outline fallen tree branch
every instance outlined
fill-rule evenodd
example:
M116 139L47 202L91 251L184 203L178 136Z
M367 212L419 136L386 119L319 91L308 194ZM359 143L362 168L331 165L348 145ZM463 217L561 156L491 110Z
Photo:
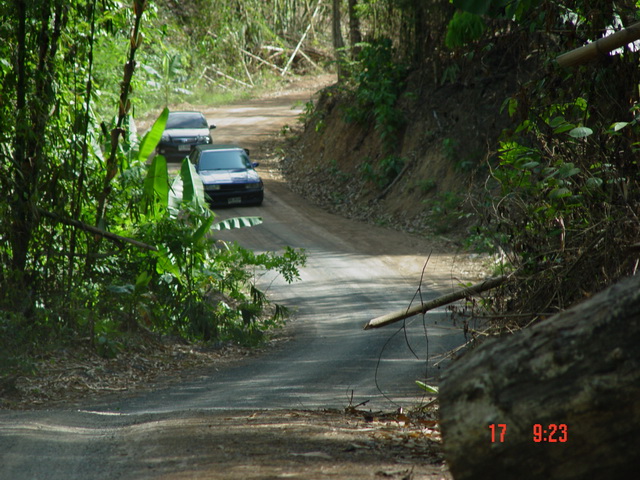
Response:
M612 51L640 39L640 21L626 28L611 35L601 38L596 41L558 56L556 60L559 66L564 67L571 67L583 64L600 56L605 56Z
M235 82L244 86L248 88L253 88L252 85L228 75L221 71L213 67L209 66L208 69L212 70L214 73L227 79Z
M157 251L157 247L133 239L102 230L98 228L77 220L66 218L59 215L40 208L38 208L38 212L42 215L63 224L71 226L100 236L116 242L122 242L131 244L139 248L153 251Z
M488 279L484 281L439 297L433 300L405 309L372 319L364 326L364 330L379 328L419 314L423 314L432 309L455 302L456 301L497 287L504 283L510 276L508 275L501 276Z
M303 50L299 50L299 52L298 53L309 63L317 70L322 70L322 68L307 55Z
M284 68L280 76L284 76L287 72L296 55L300 48L308 33L312 27L314 21L320 9L321 4L321 0L319 0L311 18L308 26L298 43L289 59Z
M241 52L250 57L276 70L281 73L283 72L283 69L272 63L267 61L260 57L246 50L241 48Z

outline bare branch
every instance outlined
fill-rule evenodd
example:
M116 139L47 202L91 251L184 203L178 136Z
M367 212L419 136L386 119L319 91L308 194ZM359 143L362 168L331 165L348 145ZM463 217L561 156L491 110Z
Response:
M571 67L583 64L598 57L603 57L607 56L609 52L640 39L640 21L626 28L611 35L601 38L596 41L558 56L556 60L561 67Z
M482 282L455 291L451 293L413 307L397 311L371 320L364 326L364 330L379 328L419 314L423 314L432 309L455 302L456 301L497 287L504 283L510 276L504 275L502 276L488 279Z
M98 228L77 220L66 218L54 213L45 210L41 208L38 208L38 212L42 215L52 219L57 222L77 228L103 237L115 242L122 242L131 244L139 248L153 251L157 251L157 247L133 239L102 230Z

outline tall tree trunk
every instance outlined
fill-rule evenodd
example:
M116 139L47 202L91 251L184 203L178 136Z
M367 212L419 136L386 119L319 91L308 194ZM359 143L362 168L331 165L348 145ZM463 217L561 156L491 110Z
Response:
M125 133L124 124L131 107L131 102L129 96L131 92L131 84L136 65L135 55L142 42L142 36L140 30L142 17L147 6L147 0L133 0L134 23L131 29L129 55L124 67L123 79L121 85L118 113L115 128L111 129L109 154L106 159L106 169L102 189L97 195L96 227L105 229L105 219L107 203L112 187L111 183L117 174L119 167L117 152L120 139ZM85 268L85 273L90 271L93 267L94 257L89 256ZM101 236L96 241L92 248L95 253L101 241Z
M349 0L348 4L349 22L350 46L351 58L356 59L360 49L357 45L362 41L362 35L361 35L359 18L357 12L357 8L358 0Z
M29 295L32 279L28 278L27 265L34 231L38 226L37 202L42 168L45 164L46 129L55 95L54 89L56 69L55 58L64 20L61 0L46 0L29 4L23 0L16 0L15 7L17 18L16 98L15 135L13 148L12 181L15 194L9 201L11 209L11 222L9 236L12 254L13 291L8 293L13 296L13 305L19 311L25 312L30 309L32 300ZM35 51L38 58L33 58Z
M416 1L414 8L414 23L413 27L414 33L412 59L413 63L417 65L420 64L425 55L426 41L428 37L427 21L426 20L427 13L426 11L427 7L423 1Z
M13 183L16 194L12 198L12 223L10 231L10 241L12 253L12 268L17 276L16 281L22 282L26 263L28 249L31 238L32 211L29 207L31 182L30 177L31 166L26 152L29 141L30 130L28 126L27 103L27 62L26 58L27 46L26 23L26 1L18 0L16 4L17 22L17 63L16 106L15 141L13 151Z
M343 59L344 57L344 41L342 36L341 25L340 0L333 0L333 17L332 26L333 42L335 54L335 58L337 63L338 81L342 81L344 77Z
M96 22L95 14L96 6L96 0L93 0L87 3L87 20L90 26L90 34L88 39L89 45L88 55L87 78L85 88L85 102L81 131L82 139L82 152L79 166L74 159L73 171L78 172L77 182L74 182L74 190L72 196L71 205L69 206L70 214L72 219L79 219L81 213L82 195L85 189L84 182L85 182L86 166L89 156L89 127L91 120L90 106L93 87L93 56ZM67 296L71 295L76 259L75 255L77 244L77 233L76 229L72 229L69 244L69 253L67 271Z

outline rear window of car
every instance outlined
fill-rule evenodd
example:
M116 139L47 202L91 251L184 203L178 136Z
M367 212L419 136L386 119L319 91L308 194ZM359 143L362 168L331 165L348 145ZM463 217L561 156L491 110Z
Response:
M208 128L207 122L204 116L199 113L169 113L165 129L175 129Z
M198 164L198 169L202 171L207 170L219 170L242 169L251 168L251 163L247 155L242 150L234 150L208 151L204 150L201 154Z

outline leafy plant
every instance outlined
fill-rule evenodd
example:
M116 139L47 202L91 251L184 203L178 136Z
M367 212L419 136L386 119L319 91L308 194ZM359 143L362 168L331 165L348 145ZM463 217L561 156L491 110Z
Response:
M449 22L445 39L445 45L451 49L461 47L468 43L478 40L482 35L486 28L482 19L479 15L465 11L456 11L451 21Z
M432 386L425 383L421 381L415 381L415 382L418 386L419 387L426 392L432 394L438 394L440 389L436 386Z
M364 180L376 184L379 188L383 188L390 184L399 174L402 170L406 160L403 158L391 155L382 159L376 167L375 167L368 161L361 163L358 170Z
M384 180L385 184L387 184L394 180L401 172L404 166L406 161L404 158L393 155L384 158L380 163L380 168L381 174Z
M529 87L544 94L545 100L524 112L516 99L511 99L505 104L510 114L521 119L519 125L503 138L491 174L501 192L500 198L490 203L495 214L489 218L496 223L484 232L497 232L489 240L508 254L507 262L528 276L510 302L511 307L528 312L554 307L562 308L579 298L586 292L598 289L629 271L629 266L617 245L637 235L638 229L625 220L637 201L637 180L627 167L634 154L634 140L638 133L632 108L628 113L630 121L606 122L600 112L609 108L608 97L594 94L588 100L581 91L574 97L562 90L549 91L542 81ZM618 132L630 127L625 137ZM628 186L621 189L621 182Z
M142 64L142 67L151 78L146 84L153 89L157 90L161 93L165 105L170 105L171 93L179 93L183 95L192 95L193 92L181 86L187 80L187 74L183 64L183 59L181 55L177 53L164 52L161 58L159 69L154 68L146 64Z
M442 149L444 157L451 163L455 164L457 159L456 150L458 147L459 142L452 138L447 137L442 140Z
M246 322L249 311L256 318L267 303L265 297L258 294L246 269L260 266L269 270L277 270L289 283L298 278L298 266L304 264L304 254L287 248L282 256L271 253L257 255L236 245L228 245L220 249L211 235L211 231L248 227L262 223L261 217L244 217L228 219L215 223L213 213L207 208L202 183L189 159L184 159L179 176L175 178L170 189L146 189L146 193L156 200L159 192L167 195L155 203L158 207L149 223L138 230L138 236L157 246L157 251L153 252L156 262L145 261L150 294L155 298L164 298L163 307L156 314L159 318L155 326L165 330L168 326L181 335L209 340L240 333L244 329L251 332L262 331L255 322ZM216 291L221 295L229 295L229 301L216 304L208 302L205 297ZM157 176L157 166L152 163L149 170L153 178L167 178L166 172ZM246 320L241 324L237 323L240 318Z
M437 184L436 180L430 179L424 179L417 182L417 186L421 192L421 193L426 194L432 191L436 188Z
M405 121L401 110L396 107L396 103L404 87L404 80L407 70L405 66L397 64L394 60L394 52L391 39L383 38L370 43L362 43L355 69L357 73L353 76L357 86L355 92L355 104L346 110L346 120L364 123L373 117L375 128L383 142L386 150L390 151L397 140L398 134Z
M433 198L424 201L428 209L429 213L430 223L437 233L444 233L454 228L457 221L470 216L470 213L466 212L462 209L462 204L463 200L461 196L454 192L442 192Z
M258 268L279 270L291 282L304 262L304 253L292 250L256 258L247 253L231 264L212 235L218 230L259 224L259 218L230 219L217 223L206 204L201 183L191 164L183 163L179 176L172 181L163 156L151 157L166 124L167 110L163 111L147 134L139 140L132 113L151 89L137 78L136 64L154 64L147 55L157 55L157 42L144 43L145 35L153 39L157 32L144 23L157 12L149 2L137 0L130 3L108 2L103 4L71 2L67 5L26 3L12 21L0 24L3 41L0 50L0 187L4 194L0 206L0 296L0 331L11 334L12 342L3 341L1 350L9 357L15 352L36 350L52 342L89 338L98 353L111 357L126 347L125 336L139 329L176 333L189 338L213 339L225 334L227 325L251 311L251 328L257 333L276 323L268 320L270 305L256 293L252 271ZM188 66L188 56L165 56L166 85L176 86ZM207 297L223 290L228 297L227 310ZM2 18L9 18L9 3L0 4ZM284 308L277 307L273 316L280 319Z
M380 179L379 175L375 172L372 164L368 161L365 161L360 164L358 168L359 172L363 179L367 182L372 182L376 184L380 184Z

